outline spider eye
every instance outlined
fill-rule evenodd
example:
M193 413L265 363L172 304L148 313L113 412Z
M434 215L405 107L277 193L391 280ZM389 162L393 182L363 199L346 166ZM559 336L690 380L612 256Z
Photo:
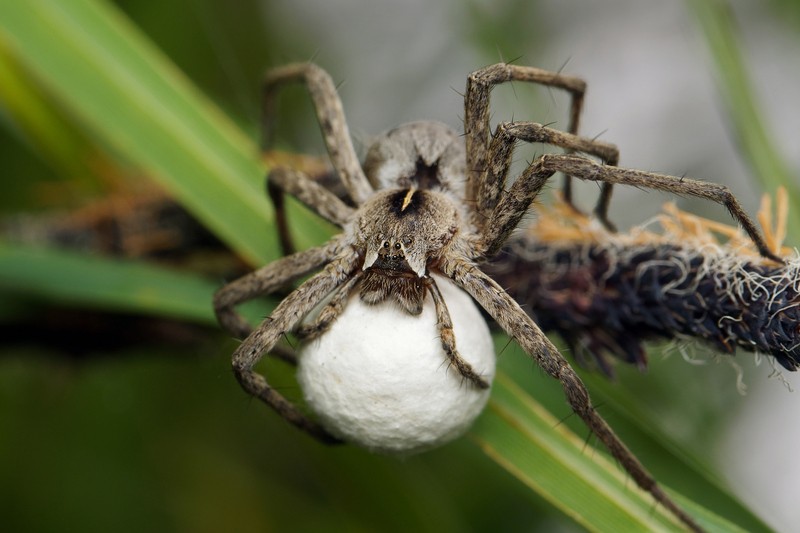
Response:
M390 246L388 241L383 241L383 248L389 248L389 246Z
M401 249L401 245L399 242L397 244L396 242L394 246L395 250L399 250Z

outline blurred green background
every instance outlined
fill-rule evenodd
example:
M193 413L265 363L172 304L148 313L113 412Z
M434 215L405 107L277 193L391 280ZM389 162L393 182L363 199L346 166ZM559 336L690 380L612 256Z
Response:
M66 253L42 240L61 214L124 193L166 189L251 265L277 256L271 208L261 194L263 175L257 160L259 79L267 67L313 58L337 80L355 139L359 140L404 121L428 117L459 126L464 80L470 70L504 59L583 76L589 86L582 132L620 145L623 165L728 183L752 214L762 192L782 183L796 188L800 118L795 99L800 12L795 2L769 2L756 9L744 3L572 2L420 2L212 2L207 0L75 2L75 10L54 0L0 6L1 208L6 236L0 243L0 512L6 531L222 531L410 531L572 531L594 525L571 519L550 493L532 490L480 447L502 440L487 417L471 435L439 450L402 460L377 456L351 447L325 449L240 392L228 366L235 343L214 326L209 295L238 265L204 249L177 259L109 259L88 250ZM744 397L737 390L737 369L725 364L690 365L671 348L665 358L654 348L646 375L622 367L615 383L584 373L601 412L661 481L747 530L769 529L746 509L779 530L790 531L798 516L800 466L794 454L800 435L793 431L797 400L748 353L735 358L751 391ZM570 414L560 391L515 347L499 336L500 367L580 437L587 432ZM495 91L493 119L529 119L564 125L567 106L562 94L516 85ZM279 148L321 154L321 142L305 93L289 89L281 101ZM612 205L612 217L624 227L648 219L668 197L620 189ZM330 231L302 210L294 210L294 229L302 245L318 242ZM147 65L137 64L136 46L170 65L169 79L146 78ZM288 370L270 362L266 369L288 397L301 396ZM135 48L98 29L106 19L135 36ZM724 210L699 202L683 202L687 209L724 220ZM597 188L581 187L581 199L591 201ZM173 151L174 139L182 139L186 154ZM590 461L601 454L588 448L581 452ZM703 349L687 348L707 363ZM195 115L194 99L207 107Z

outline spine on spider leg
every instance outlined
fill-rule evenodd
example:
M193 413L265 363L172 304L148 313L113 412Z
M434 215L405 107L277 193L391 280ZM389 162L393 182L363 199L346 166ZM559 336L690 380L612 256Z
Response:
M593 363L610 376L614 370L609 355L643 368L647 365L644 343L649 340L687 338L701 340L720 352L732 354L739 348L771 355L783 367L792 371L800 367L800 256L794 255L784 265L761 259L734 229L730 228L731 239L722 245L706 230L720 231L718 225L674 210L661 218L662 232L654 233L641 227L624 234L611 234L584 218L565 225L562 217L549 213L539 217L541 222L507 244L506 253L484 269L503 286L532 314L542 329L560 334L581 363Z

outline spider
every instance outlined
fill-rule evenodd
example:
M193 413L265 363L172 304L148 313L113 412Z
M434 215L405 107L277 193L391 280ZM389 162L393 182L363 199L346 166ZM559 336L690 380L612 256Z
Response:
M583 383L564 357L514 299L479 267L499 251L549 179L558 171L567 176L564 193L570 199L570 177L603 183L595 214L609 228L607 210L613 184L624 184L699 197L723 204L749 235L763 256L778 260L732 194L722 185L617 167L618 151L614 145L576 135L586 86L582 79L531 67L499 63L473 72L466 81L464 136L438 122L415 122L400 126L379 137L368 151L363 165L359 162L345 120L342 105L329 74L312 63L287 65L267 73L264 88L265 116L270 114L278 88L288 83L303 82L310 93L334 171L339 177L348 202L299 170L279 166L269 173L269 187L292 195L343 231L325 244L281 258L224 286L215 294L214 307L221 326L243 340L232 356L233 370L243 389L275 409L283 418L322 442L335 443L339 440L274 389L254 367L267 351L291 360L276 344L289 331L311 338L326 330L340 313L348 295L357 293L366 304L393 300L412 316L420 313L430 292L439 320L439 331L445 355L466 381L478 389L489 385L459 354L445 305L433 273L450 279L474 299L548 374L561 383L569 405L637 483L692 530L701 530L697 523L664 493L655 480L597 412ZM570 92L571 103L568 133L531 122L500 122L491 135L489 117L490 92L495 85L514 81L541 84ZM317 271L290 294L254 329L234 308L240 303L275 291ZM563 154L544 154L533 160L513 183L508 178L515 144L519 141L550 144L565 150ZM300 322L328 297L331 301L311 324Z

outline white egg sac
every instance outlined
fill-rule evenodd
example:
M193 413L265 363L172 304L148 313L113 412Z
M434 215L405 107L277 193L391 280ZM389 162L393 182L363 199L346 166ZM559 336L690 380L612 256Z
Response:
M364 303L355 290L342 313L327 332L306 344L300 352L298 376L307 404L331 433L347 441L380 453L412 454L449 442L465 432L484 408L489 396L489 389L480 389L466 379L450 363L441 344L434 305L430 294L426 295L422 313L417 316L410 315L390 300L373 306ZM446 303L453 323L458 353L490 384L495 374L495 354L488 327L471 297L446 278L434 276Z

